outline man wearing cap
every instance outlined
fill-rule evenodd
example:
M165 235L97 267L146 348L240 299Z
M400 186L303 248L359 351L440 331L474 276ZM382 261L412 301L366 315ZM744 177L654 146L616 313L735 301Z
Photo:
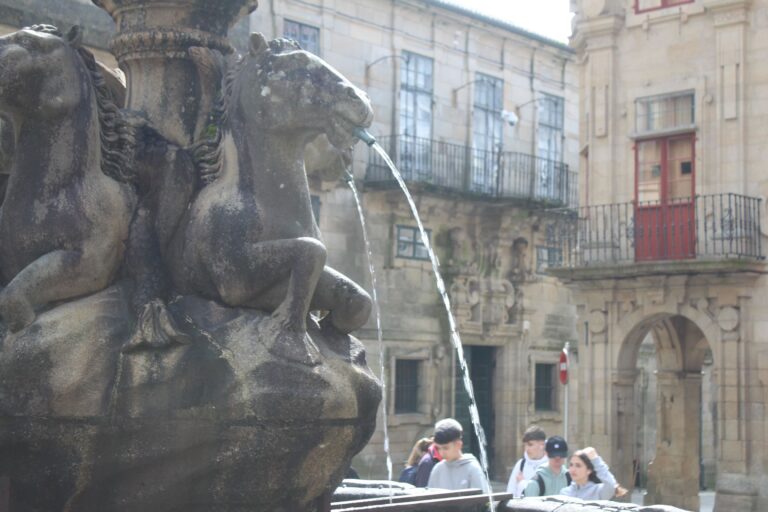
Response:
M565 463L568 456L568 449L566 441L561 436L552 436L545 442L545 450L548 457L548 461L540 466L531 480L526 487L524 493L524 497L556 495L560 494L561 490L569 486L571 481Z
M428 487L452 490L475 488L481 489L485 492L490 492L490 487L479 463L473 455L462 453L463 443L462 439L463 431L461 424L454 419L448 418L435 423L434 442L443 460L434 466L429 478Z

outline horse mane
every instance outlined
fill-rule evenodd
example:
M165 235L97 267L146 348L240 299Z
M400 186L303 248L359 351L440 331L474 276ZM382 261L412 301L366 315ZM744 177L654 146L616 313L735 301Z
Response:
M127 183L134 183L137 179L132 169L134 149L136 145L136 127L124 119L109 89L92 53L84 47L80 46L75 49L89 74L95 93L100 131L101 155L101 169L104 174L120 182ZM26 28L34 31L51 34L63 38L63 34L55 26L41 24L31 26Z
M224 76L218 96L212 111L209 116L209 123L205 138L191 146L193 157L196 164L201 183L205 186L215 181L221 172L222 162L221 142L223 137L223 132L229 118L229 109L235 83L248 59L255 58L259 68L269 69L272 57L279 54L302 49L299 43L290 39L278 38L268 42L268 50L258 56L240 56ZM268 76L261 72L260 76Z

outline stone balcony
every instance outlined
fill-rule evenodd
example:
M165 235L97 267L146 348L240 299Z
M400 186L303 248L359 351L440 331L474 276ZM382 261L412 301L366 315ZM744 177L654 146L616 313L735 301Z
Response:
M576 209L548 210L554 220L547 230L547 243L550 259L548 265L550 273L562 278L630 277L635 275L748 271L761 268L764 257L761 236L761 199L732 193L724 193L676 199L665 203L653 202L634 202L587 206Z
M379 138L379 143L390 155L408 184L438 193L454 194L485 200L534 202L539 206L575 206L577 202L577 176L565 163L516 152L482 150L469 146L434 140L400 135ZM371 152L365 175L366 187L392 187L397 185L388 168L378 154Z

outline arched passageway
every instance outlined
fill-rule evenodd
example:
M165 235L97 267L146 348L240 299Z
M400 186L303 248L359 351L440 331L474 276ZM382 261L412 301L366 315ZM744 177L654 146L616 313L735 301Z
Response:
M646 474L646 504L664 503L690 510L699 510L699 494L702 472L702 377L705 363L713 361L711 346L702 330L691 320L681 315L664 315L658 314L642 320L628 334L621 345L616 373L623 378L615 379L614 391L616 403L614 441L622 481L634 484L638 470ZM650 377L640 369L641 348L649 336L653 341L655 356L655 367L651 389L654 394L646 403L656 405L649 411L636 406L640 402L638 380ZM654 443L653 456L644 472L640 465L644 458L638 449L650 440ZM656 422L651 428L652 435L640 440L638 426L649 419L652 415Z

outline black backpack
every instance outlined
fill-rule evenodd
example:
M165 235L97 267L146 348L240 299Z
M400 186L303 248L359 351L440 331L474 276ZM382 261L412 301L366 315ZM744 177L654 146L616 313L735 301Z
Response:
M537 472L532 480L538 483L539 489L539 496L544 496L546 490L545 483L541 474ZM566 477L567 485L568 486L571 484L572 480L570 473L566 472L565 477Z

